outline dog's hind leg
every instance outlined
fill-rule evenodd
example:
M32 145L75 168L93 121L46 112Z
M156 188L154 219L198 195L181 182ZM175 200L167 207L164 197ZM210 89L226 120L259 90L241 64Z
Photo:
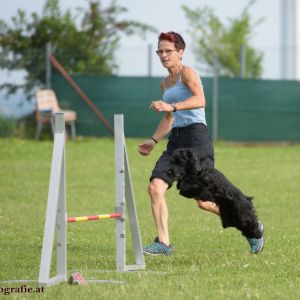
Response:
M258 219L254 208L252 202L252 198L243 195L242 199L238 199L238 214L240 222L239 221L238 229L240 229L243 235L247 238L254 238L258 239L262 237L262 233L259 227L258 223Z
M250 198L243 195L243 197L240 197L229 200L228 198L223 200L219 201L220 215L223 227L225 228L230 227L234 227L241 231L242 234L247 238L261 238L262 234L258 227L257 217Z

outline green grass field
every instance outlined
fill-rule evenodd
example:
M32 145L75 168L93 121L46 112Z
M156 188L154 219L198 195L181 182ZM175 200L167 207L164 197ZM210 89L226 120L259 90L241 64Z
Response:
M257 256L250 254L246 240L234 228L223 230L217 217L197 208L194 201L180 197L174 187L167 194L170 216L169 223L171 240L176 252L173 257L146 257L146 270L131 273L97 272L91 270L115 270L115 229L113 220L69 224L68 229L68 271L79 270L90 279L107 279L125 281L123 285L101 284L82 286L70 286L65 284L45 289L44 294L14 293L9 296L15 299L106 299L300 299L300 217L300 146L270 147L236 147L218 143L215 148L216 165L229 179L243 190L245 194L253 196L256 209L265 226L265 250ZM21 279L38 279L52 152L52 141L39 142L11 139L0 139L0 280ZM113 141L109 139L85 139L67 143L67 197L68 215L73 216L114 212L115 203L114 194L114 164ZM148 177L165 144L161 141L150 157L142 157L137 154L138 139L128 139L127 143L142 238L144 244L151 242L156 234L147 193ZM0 283L1 298L5 287L21 287L20 283L8 284ZM133 262L130 235L128 235L128 263ZM29 288L37 284L27 284Z

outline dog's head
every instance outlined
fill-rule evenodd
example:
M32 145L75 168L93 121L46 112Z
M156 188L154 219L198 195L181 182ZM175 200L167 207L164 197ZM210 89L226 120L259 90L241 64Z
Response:
M174 180L178 180L186 177L187 176L192 176L196 174L200 171L200 165L195 151L189 148L179 148L173 152L170 159L171 163L171 167L168 171L168 176L170 177Z

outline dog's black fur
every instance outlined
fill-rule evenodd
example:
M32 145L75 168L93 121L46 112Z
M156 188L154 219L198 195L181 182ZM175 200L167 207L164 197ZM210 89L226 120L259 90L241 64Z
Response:
M212 160L208 158L198 158L198 153L196 149L186 148L176 149L172 154L171 159L172 166L167 175L177 181L177 188L182 196L189 198L193 198L197 200L209 201L213 201L219 208L223 227L235 227L240 230L245 237L250 238L261 238L262 234L258 228L256 214L252 204L252 197L246 196L224 176L221 172L214 168Z

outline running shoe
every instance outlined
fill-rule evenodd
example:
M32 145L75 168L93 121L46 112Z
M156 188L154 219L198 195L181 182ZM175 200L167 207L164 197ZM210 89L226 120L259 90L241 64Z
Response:
M158 237L156 237L152 243L144 248L143 251L146 254L156 256L160 255L164 255L168 256L172 255L173 251L173 249L171 245L167 246L167 245L161 242L160 242Z

